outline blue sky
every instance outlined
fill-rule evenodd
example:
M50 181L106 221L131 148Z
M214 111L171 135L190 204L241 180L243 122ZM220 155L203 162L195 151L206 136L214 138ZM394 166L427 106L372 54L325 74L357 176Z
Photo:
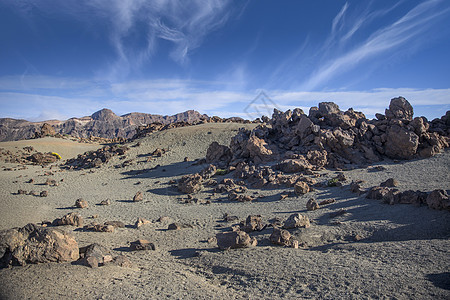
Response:
M269 115L274 106L282 110L302 107L305 111L323 101L335 101L343 110L352 107L372 118L375 112L384 112L391 98L403 95L413 104L416 115L424 115L430 119L442 116L450 107L450 0L380 0L376 1L304 0L271 1L183 0L66 0L62 1L0 0L0 117L24 118L29 120L62 119L85 116L105 107L120 115L134 111L167 115L193 109L212 115L253 118L262 113ZM271 100L267 106L258 96L262 90Z

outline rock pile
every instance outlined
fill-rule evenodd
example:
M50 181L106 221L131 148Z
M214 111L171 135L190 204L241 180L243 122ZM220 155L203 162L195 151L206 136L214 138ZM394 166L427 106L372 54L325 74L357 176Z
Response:
M368 120L363 113L355 111L351 108L344 112L335 104L331 102L321 102L318 107L312 107L307 115L299 108L282 112L275 109L271 119L264 117L264 123L251 130L241 129L228 146L220 145L216 143L211 144L207 152L207 161L222 166L232 166L238 168L239 164L258 165L274 161L281 161L277 166L284 173L289 173L326 168L343 169L366 165L386 158L399 159L425 158L434 155L444 148L449 147L450 127L450 112L441 118L430 122L424 117L413 118L413 108L404 97L393 98L384 115L376 114L376 119Z
M119 155L123 155L130 149L125 146L115 145L110 146L106 146L96 151L90 151L83 154L78 155L78 158L70 159L65 163L64 167L70 169L87 169L96 167L100 167L102 164L106 163L113 157Z
M392 205L397 204L411 204L419 206L422 205L427 205L430 209L445 210L450 210L450 198L445 190L435 190L429 193L420 191L407 190L402 192L392 187L388 187L382 183L380 186L376 186L369 189L367 193L366 198L371 199L381 200L384 202Z

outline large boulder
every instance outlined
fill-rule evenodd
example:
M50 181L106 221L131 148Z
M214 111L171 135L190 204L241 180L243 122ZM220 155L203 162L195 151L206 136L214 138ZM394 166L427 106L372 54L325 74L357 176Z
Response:
M419 138L415 132L406 130L398 125L393 125L388 128L386 138L385 149L385 153L388 157L392 158L403 159L411 159L416 154L419 143Z
M297 213L290 215L288 219L284 222L283 228L287 229L300 228L308 228L310 227L310 223L309 218L298 213Z
M178 190L184 193L189 194L195 193L201 190L203 186L202 184L202 180L203 180L202 176L198 174L193 174L189 175L185 175L180 179L178 183Z
M270 242L273 244L279 245L288 246L292 243L291 242L292 237L289 231L275 227L274 227L273 231L269 238Z
M79 250L77 242L72 235L63 231L56 229L39 226L31 223L21 228L14 228L0 231L0 266L5 267L9 265L24 265L28 263L63 262L76 261L79 257Z
M336 114L340 112L339 106L336 104L332 102L322 102L320 103L319 104L318 111L322 117L328 116L332 114Z
M402 119L410 121L413 119L413 108L409 102L403 97L399 97L397 98L392 98L389 107L390 108L385 110L385 114L387 119Z
M231 232L227 232L221 233L216 234L217 244L220 249L224 250L228 249L241 248L253 247L257 245L257 241L255 238L251 238L246 232L242 231L235 231Z
M249 152L249 156L253 159L255 163L259 163L269 161L274 157L274 153L268 146L268 145L264 139L261 139L256 136L251 136L248 141L246 147L247 151Z
M209 146L207 150L206 157L206 161L209 163L220 163L227 164L231 161L232 155L229 147L220 144L216 142L212 142Z
M277 169L278 167L282 172L289 173L294 173L304 171L312 168L312 165L308 162L304 156L300 156L299 158L295 159L288 159L284 160L277 165Z

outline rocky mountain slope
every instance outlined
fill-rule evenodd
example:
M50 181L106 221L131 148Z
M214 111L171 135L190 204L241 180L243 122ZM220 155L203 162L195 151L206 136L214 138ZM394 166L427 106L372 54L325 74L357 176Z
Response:
M42 122L31 122L24 120L19 120L8 118L0 118L0 141L9 141L27 139L32 138L36 132L40 132L44 122L52 125L56 133L72 135L72 136L85 138L90 136L94 136L106 138L115 138L117 137L130 138L136 133L135 129L139 126L158 122L164 124L168 124L178 122L194 122L209 117L193 110L189 110L185 112L170 116L166 116L133 112L122 116L118 116L109 109L102 109L89 116L78 118L73 118L63 121L53 120Z

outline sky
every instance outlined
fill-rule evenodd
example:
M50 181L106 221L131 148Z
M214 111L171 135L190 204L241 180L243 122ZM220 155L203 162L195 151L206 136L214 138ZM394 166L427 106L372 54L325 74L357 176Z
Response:
M429 120L444 115L450 107L450 0L348 0L282 0L278 1L260 0L63 0L0 0L0 116L37 121L87 116L103 108L109 108L119 115L134 112L170 115L192 109L206 114L224 117L237 116L251 119L272 113L274 107L283 111L299 107L307 113L309 108L325 101L334 101L343 110L350 108L364 112L369 119L377 112L383 113L391 98L403 96L414 106L415 116L426 116Z

